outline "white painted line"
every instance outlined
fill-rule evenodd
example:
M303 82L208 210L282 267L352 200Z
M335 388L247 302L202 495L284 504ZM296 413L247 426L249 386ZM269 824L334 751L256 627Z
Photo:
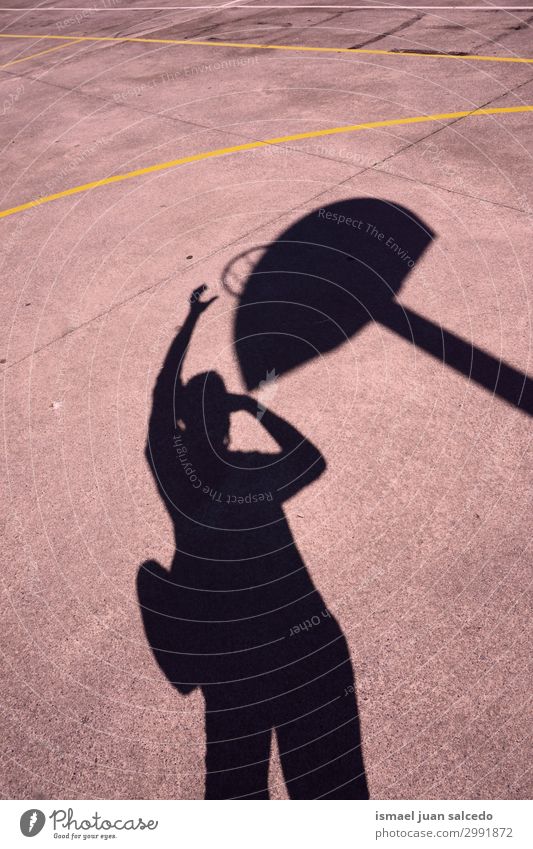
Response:
M49 6L31 7L0 7L0 12L17 12L84 11L97 12L101 11L126 12L142 11L223 10L229 7L260 11L266 9L289 9L293 10L300 9L313 10L317 9L376 10L430 10L463 11L533 11L533 6L458 5L398 5L394 4L376 5L313 5L301 4L293 5L241 4L237 1L233 3L214 5L180 6L120 7L109 6L95 7L53 7Z

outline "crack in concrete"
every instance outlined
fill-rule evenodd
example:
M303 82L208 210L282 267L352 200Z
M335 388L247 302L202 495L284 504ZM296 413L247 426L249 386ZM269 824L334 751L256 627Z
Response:
M236 139L250 141L261 141L257 137L207 125L168 115L118 103L102 96L79 91L78 93L88 99L94 99L123 108L138 112L147 117L135 123L141 123L149 118L159 118L195 128L201 130L216 132L224 132ZM458 118L432 130L413 142L409 142L398 150L383 159L368 166L364 166L352 176L360 176L371 169L384 175L388 173L394 176L403 176L392 172L384 171L380 166L435 135L442 130L464 119ZM294 153L305 156L310 156L335 162L350 168L350 163L338 157L312 151L306 151L288 144L283 147ZM522 209L465 193L457 192L435 184L435 188L437 188L497 206L503 206L525 215ZM45 81L43 84L58 88L70 92L76 91L60 84ZM498 94L482 105L473 108L483 108L506 95ZM505 93L512 93L533 80L532 77ZM12 76L18 76L15 72Z
M372 166L371 170L373 170L381 175L386 175L407 181L412 183L452 194L458 196L484 203L488 205L509 210L517 213L528 218L529 213L511 204L507 204L501 201L496 201L462 191L457 190L435 183L428 182L417 178L408 176L404 174L392 171L385 171L378 167ZM362 176L359 173L356 177Z
M437 127L425 136L408 144L406 147L401 150L391 154L379 163L379 166L391 159L423 141L436 135L445 129L454 125L459 122L464 120L464 118L455 118L442 125ZM513 94L525 85L529 84L533 80L533 76L528 79L514 87L516 88L509 89L503 94L500 93L494 96L484 103L474 108L476 109L484 109L503 97L508 95ZM375 165L371 167L377 167Z
M135 123L140 123L144 120L155 117L203 130L215 132L225 132L233 138L241 140L254 141L261 141L257 137L207 125L197 122L141 108L136 106L119 103L104 96L73 89L54 82L42 81L38 78L30 77L31 79L52 87L72 93L76 92L85 98L98 100L105 104L112 104L128 110L138 112L147 117ZM441 131L464 119L458 118L434 129L415 141L408 143L403 147L378 162L368 166L357 172L357 177L369 170L374 170L384 173L389 173L380 168L384 163L405 152L418 144L427 140ZM350 163L337 157L311 151L305 151L291 145L284 146L295 153L307 156L312 156L336 162L350 168ZM483 104L472 108L484 108L505 95L499 93ZM505 94L513 93L533 80L533 77L517 85L514 89L508 89ZM499 206L499 203L469 195L465 192L464 197L470 197ZM14 72L9 75L13 77L23 78L21 74ZM509 207L521 213L525 212L518 207ZM445 190L445 187L436 186Z

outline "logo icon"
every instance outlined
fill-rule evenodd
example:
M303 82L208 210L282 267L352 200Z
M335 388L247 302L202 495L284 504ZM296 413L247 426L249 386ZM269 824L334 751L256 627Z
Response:
M265 412L267 407L273 399L277 393L278 387L276 381L278 376L274 368L270 371L267 371L265 380L261 380L258 386L258 397L257 401L258 405L257 418L261 420Z
M46 820L45 814L41 811L37 809L30 809L23 813L20 819L20 828L23 835L29 837L36 836L42 829Z

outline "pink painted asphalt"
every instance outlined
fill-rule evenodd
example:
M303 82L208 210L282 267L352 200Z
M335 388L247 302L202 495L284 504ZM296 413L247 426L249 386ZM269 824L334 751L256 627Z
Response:
M184 323L189 292L205 280L219 297L202 318L187 358L185 377L216 367L233 393L245 391L232 347L236 300L220 284L224 269L238 254L267 245L310 211L354 197L381 198L410 209L437 234L406 280L397 301L525 373L531 374L532 113L516 113L381 129L309 140L207 160L60 200L1 220L2 306L4 566L2 572L2 795L11 798L202 798L204 790L204 704L199 690L186 697L174 691L156 665L145 637L135 592L136 569L150 557L169 567L174 551L172 528L143 455L153 384L177 327ZM271 407L316 444L328 462L326 472L285 506L290 526L313 580L346 634L355 672L366 770L372 798L530 798L531 458L531 419L373 321L345 345L284 376L276 385ZM0 69L2 209L116 173L216 148L346 124L468 109L533 104L533 65L390 56L107 42L85 42ZM532 15L528 12L299 10L164 11L30 12L1 13L2 33L34 34L29 40L0 39L0 65L56 46L42 34L172 38L533 57ZM238 412L231 423L233 448L270 450L272 446L258 424ZM276 752L269 773L272 799L287 796Z

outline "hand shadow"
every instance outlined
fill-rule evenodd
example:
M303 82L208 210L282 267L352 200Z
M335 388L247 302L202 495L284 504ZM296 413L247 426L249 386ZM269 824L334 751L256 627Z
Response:
M196 320L206 306L196 291L190 314L169 350L154 390L146 454L160 494L174 522L176 551L170 572L153 561L141 565L136 581L146 636L161 670L182 695L200 687L206 706L206 774L205 795L207 799L268 798L268 773L272 734L276 734L283 774L291 799L367 799L368 793L363 765L353 672L345 637L316 589L295 544L282 508L285 501L316 479L326 468L322 455L296 428L263 407L257 419L279 445L278 453L241 452L229 450L230 414L238 409L257 415L257 404L246 396L230 396L216 371L198 375L182 386L181 366Z

